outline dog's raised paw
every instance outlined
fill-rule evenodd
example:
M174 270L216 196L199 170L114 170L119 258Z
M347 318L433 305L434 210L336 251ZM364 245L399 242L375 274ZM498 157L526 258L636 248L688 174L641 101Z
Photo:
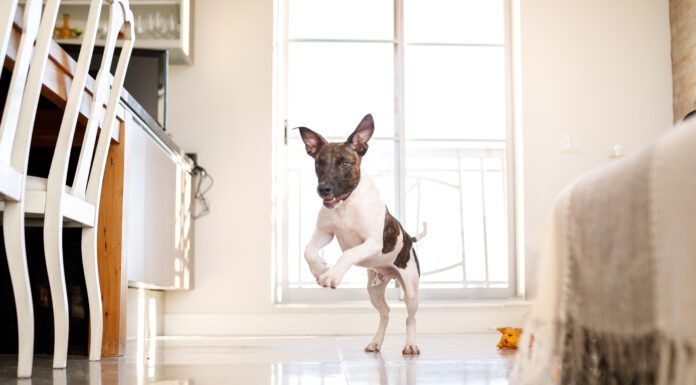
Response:
M325 265L320 268L318 268L312 267L310 264L310 270L313 276L318 280L318 278L329 270L329 267Z
M365 347L364 351L367 352L379 352L380 350L380 344L376 343L377 342L372 342Z
M418 346L416 345L407 344L404 348L402 352L402 354L407 355L416 355L420 354L420 350Z
M343 275L332 269L330 269L324 273L317 279L317 283L321 286L326 287L330 287L334 289L340 284L343 278Z

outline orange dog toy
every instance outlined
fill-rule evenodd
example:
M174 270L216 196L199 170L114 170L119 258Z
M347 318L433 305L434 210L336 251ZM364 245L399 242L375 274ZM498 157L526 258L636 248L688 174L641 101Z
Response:
M501 338L497 346L500 349L504 348L513 349L517 349L520 336L522 332L522 328L505 327L495 329L502 334Z

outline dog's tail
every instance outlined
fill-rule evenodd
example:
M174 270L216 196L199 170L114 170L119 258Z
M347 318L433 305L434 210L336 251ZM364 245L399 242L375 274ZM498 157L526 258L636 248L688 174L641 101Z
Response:
M419 241L424 237L427 235L427 222L423 222L423 230L414 237L411 237L414 243Z

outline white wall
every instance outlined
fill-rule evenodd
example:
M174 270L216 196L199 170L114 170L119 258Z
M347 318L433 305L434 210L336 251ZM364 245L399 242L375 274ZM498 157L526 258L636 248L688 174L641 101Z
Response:
M623 145L628 153L649 142L672 124L672 108L669 7L666 0L520 0L523 146L524 160L524 219L527 249L527 295L534 295L535 279L534 275L538 254L538 242L555 196L564 186L582 172L606 161L616 143ZM562 138L567 133L572 134L579 149L574 153L560 153Z
M216 179L211 193L212 213L196 222L195 289L189 292L165 294L165 334L294 334L367 332L376 326L376 316L367 308L348 308L309 310L273 306L271 291L271 166L272 57L272 0L204 0L195 2L194 66L172 68L170 75L169 131L187 151L199 153L199 161ZM581 172L605 161L614 143L622 143L628 151L650 140L669 125L671 113L668 1L522 0L521 9L522 82L524 138L524 201L528 271L535 266L536 253L534 243L554 197L565 184ZM446 332L481 330L499 324L518 324L527 308L502 304L491 307L466 307L452 310L439 307L424 308L419 314L421 331L438 331L444 318L449 320ZM566 132L573 133L580 147L576 154L559 153L561 137ZM397 309L394 330L402 330L402 310Z
M190 66L172 66L170 74L169 129L175 140L188 152L199 153L199 162L215 178L215 185L209 193L211 214L195 222L195 245L194 290L183 293L168 293L166 299L166 313L200 313L263 312L270 308L271 226L271 175L272 47L272 0L204 0L194 2L194 64Z

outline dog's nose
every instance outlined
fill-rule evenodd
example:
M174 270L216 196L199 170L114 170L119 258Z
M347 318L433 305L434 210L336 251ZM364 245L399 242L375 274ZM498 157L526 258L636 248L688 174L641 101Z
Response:
M322 197L327 197L331 195L333 191L333 187L328 184L323 184L323 183L318 185L317 190L318 194Z

